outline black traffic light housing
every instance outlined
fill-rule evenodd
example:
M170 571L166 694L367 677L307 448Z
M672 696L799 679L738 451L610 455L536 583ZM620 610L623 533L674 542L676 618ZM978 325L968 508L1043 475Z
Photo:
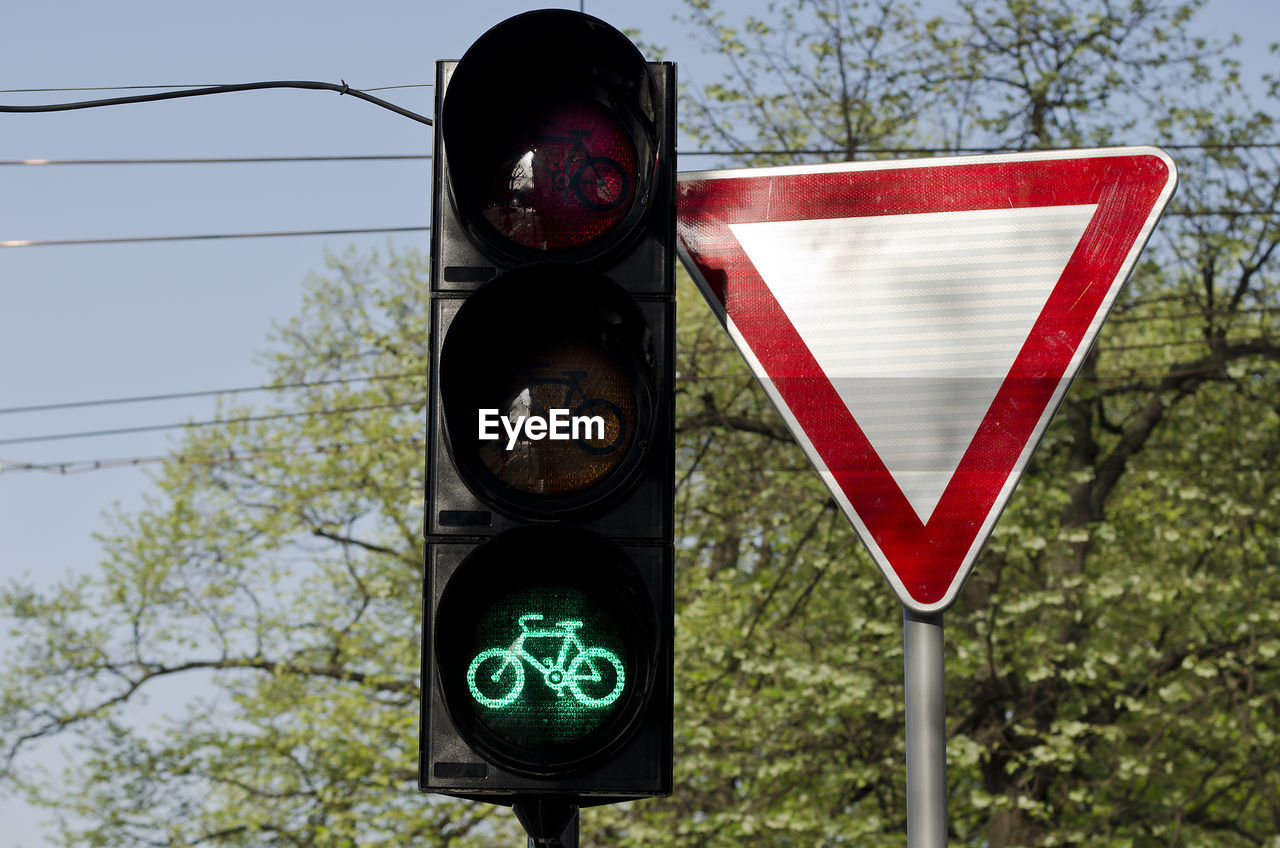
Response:
M423 790L533 810L608 803L671 792L672 608L674 415L675 68L670 63L648 63L619 31L584 13L549 10L518 15L482 35L458 62L438 62L432 234L432 352L428 424L422 723L420 785Z

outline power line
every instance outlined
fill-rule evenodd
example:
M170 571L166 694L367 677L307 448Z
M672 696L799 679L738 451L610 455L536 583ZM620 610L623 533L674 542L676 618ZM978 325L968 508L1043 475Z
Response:
M96 245L264 238L428 232L429 226L403 226L395 227L341 228L336 229L199 234L154 236L0 241L0 248L77 246ZM1167 217L1267 217L1280 214L1280 209L1172 209L1162 214Z
M93 459L30 463L0 459L0 474L23 471L42 471L62 475L154 464L189 465L215 465L267 458L343 453L366 447L384 447L389 444L400 444L410 448L425 448L425 441L415 440L400 443L389 440L381 440L377 442L364 442L317 446L311 448L265 451L238 452L230 451L225 454L209 455L194 455L178 454L106 459Z
M68 87L44 88L0 89L0 93L63 93L97 91L118 91L176 89L209 88L228 85L225 83L141 85ZM412 88L433 88L433 83L419 83L415 84L404 84L362 88L361 91L375 91Z
M0 112L24 113L62 111L147 102L206 95L278 88L334 91L342 95L350 95L427 125L433 125L432 119L368 94L368 91L428 87L432 84L406 84L360 89L353 88L342 79L339 85L325 81L269 81L235 84L214 84L197 86L149 85L13 89L0 89L0 93L49 93L91 91L152 90L149 94L64 103L12 106L0 104ZM1075 148L988 147L919 147L865 148L853 151L835 148L763 149L750 150L718 149L683 152L691 156L844 156L856 154L878 155L925 154L946 154L950 155L1062 150ZM1195 143L1157 142L1167 150L1280 149L1280 142L1209 142Z
M117 91L175 89L206 88L226 84L224 83L195 83L191 84L137 85L109 86L94 86L43 88L0 89L0 93L63 93L93 91Z
M101 166L108 165L205 164L241 164L318 162L431 160L431 154L351 154L347 155L256 156L141 158L113 158L0 160L0 166L41 166L74 165Z
M334 91L341 95L349 95L427 125L433 125L432 119L391 103L361 90L351 88L344 80L339 84L317 81L267 81L155 92L151 93L93 100L51 104L21 105L0 105L0 113L31 113L64 111L149 102L198 96L268 89L287 88Z
M427 376L427 372L405 372L396 374L378 375L368 375L321 380L209 390L204 390L65 402L4 408L0 408L0 415L7 414L51 411L90 407L181 399L267 391L276 391L360 382L384 381Z
M57 411L107 406L253 393L281 391L365 382L390 381L426 377L429 373L422 370L389 374L366 375L276 384L264 384L226 388L83 400L0 408L0 415ZM1147 322L1158 319L1179 319L1205 317L1213 315L1232 317L1238 314L1274 314L1279 309L1259 307L1254 309L1241 309L1236 312L1218 311L1211 313L1191 312L1168 316L1160 315L1127 316L1113 314L1107 321L1112 324L1138 321ZM1194 338L1119 345L1101 344L1101 349L1111 352L1147 349L1161 349L1174 346L1192 346L1205 344L1204 339ZM729 352L728 347L716 351Z
M425 226L409 226L405 227L383 227L285 231L204 234L157 236L35 240L18 240L0 241L0 248L68 246L215 240L258 238L279 238L284 237L423 232L430 230Z
M961 155L1036 152L1068 152L1080 149L1075 147L1060 148L1054 147L919 147L859 148L851 152L841 148L753 149L736 149L680 150L681 156L837 156L860 155L930 154ZM1152 144L1166 150L1222 150L1245 149L1280 149L1280 142L1178 142L1144 141L1143 145ZM1109 147L1124 146L1110 143Z
M429 160L432 154L348 154L338 155L191 157L43 159L0 160L0 166L98 165L214 164L279 163L361 161L398 161ZM911 154L946 154L950 155L1031 152L1042 148L867 148L855 152L868 155ZM845 155L845 151L830 149L764 150L714 150L683 150L678 153L681 157L722 156L746 156ZM1255 149L1280 149L1280 142L1230 144L1159 144L1162 148L1170 150Z
M423 404L422 400L416 400L331 409L287 412L194 422L185 422L106 429L94 431L83 431L55 434L48 434L0 439L0 445L9 445L144 433L175 429L185 429L289 419L300 417L312 417L349 414L361 412L408 407Z

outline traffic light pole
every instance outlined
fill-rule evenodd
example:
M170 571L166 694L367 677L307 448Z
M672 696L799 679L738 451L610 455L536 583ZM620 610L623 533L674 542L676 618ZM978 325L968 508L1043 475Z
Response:
M944 848L947 844L947 811L943 634L943 617L941 613L922 615L904 609L904 666L906 733L907 831L908 848Z
M579 848L579 807L570 800L554 796L531 796L513 802L513 811L528 835L527 848Z

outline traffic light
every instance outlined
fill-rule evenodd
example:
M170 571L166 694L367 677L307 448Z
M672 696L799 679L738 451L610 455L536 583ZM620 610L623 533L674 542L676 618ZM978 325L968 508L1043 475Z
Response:
M437 64L431 287L432 349L428 430L420 789L517 807L523 818L550 811L671 793L674 379L675 67L646 61L628 38L595 17L551 9L517 16L489 30L457 61Z

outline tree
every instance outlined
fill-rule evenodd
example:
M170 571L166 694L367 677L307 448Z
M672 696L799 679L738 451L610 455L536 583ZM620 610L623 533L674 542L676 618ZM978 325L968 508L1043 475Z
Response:
M956 841L995 846L1066 844L1263 844L1277 829L1276 712L1274 533L1275 451L1277 184L1274 80L1261 110L1250 106L1230 61L1216 68L1210 46L1189 35L1194 5L1010 2L958 4L958 20L910 21L897 3L788 3L784 28L749 21L737 31L705 2L690 2L691 17L726 48L729 79L699 97L704 138L717 138L719 122L733 127L745 161L791 161L888 155L905 149L1069 146L1123 138L1170 139L1194 146L1181 155L1184 190L984 552L956 609L948 616L951 818ZM688 844L717 844L745 836L761 843L826 843L875 834L879 844L901 838L900 665L893 615L864 622L867 585L824 559L851 545L839 524L795 561L822 574L799 578L792 559L773 550L768 522L748 525L723 547L737 553L740 615L692 644L733 645L719 666L714 699L701 701L693 713L722 719L695 725L689 746L715 753L703 770L721 776L718 794L679 796L667 830L697 834ZM812 82L836 79L834 38L854 45L892 7L905 60L921 63L875 79L865 100L878 104L901 78L924 80L917 102L951 105L939 119L920 109L870 145L853 145L827 128L857 122L843 90ZM772 63L785 99L762 90L762 70L741 57L801 54L814 29L826 43L797 63ZM760 423L724 421L740 434L766 432ZM795 696L770 701L783 688L806 692L800 711ZM729 634L769 634L766 646ZM735 767L714 771L735 752ZM808 527L798 513L788 528Z
M1280 829L1280 600L1278 311L1276 82L1251 106L1230 66L1194 38L1194 7L1039 0L959 3L955 20L924 20L904 4L798 0L776 4L775 18L732 27L708 0L690 0L690 15L724 54L729 80L690 95L684 119L710 143L742 152L733 161L813 161L927 148L1028 147L1156 138L1180 143L1181 191L947 620L950 814L955 845L1263 845ZM0 781L89 821L84 833L68 824L67 844L253 845L518 844L509 813L415 794L423 431L427 338L423 260L408 255L335 260L275 342L279 407L225 409L226 426L194 432L157 476L154 500L105 534L102 571L43 593L12 585L0 597L18 640L0 689ZM680 295L676 795L585 813L583 845L904 844L901 618L888 590L714 320L684 280ZM199 675L216 695L153 727L144 723L137 699ZM74 772L53 786L34 774L26 754L53 737L76 740Z
M423 262L409 256L334 259L329 277L314 277L301 315L283 327L271 365L279 387L279 409L226 408L226 426L190 433L180 453L156 475L157 496L137 515L121 516L102 542L107 556L99 574L65 583L47 596L13 585L1 597L22 649L9 665L0 705L5 777L40 801L78 813L91 823L86 833L67 832L68 844L364 845L399 844L418 833L478 846L491 809L457 803L425 803L415 792L420 607L422 578L423 409L426 396L427 316ZM78 760L55 791L29 779L19 757L33 742L58 734L75 734ZM135 701L152 690L184 686L200 675L216 695L151 728L130 719Z

